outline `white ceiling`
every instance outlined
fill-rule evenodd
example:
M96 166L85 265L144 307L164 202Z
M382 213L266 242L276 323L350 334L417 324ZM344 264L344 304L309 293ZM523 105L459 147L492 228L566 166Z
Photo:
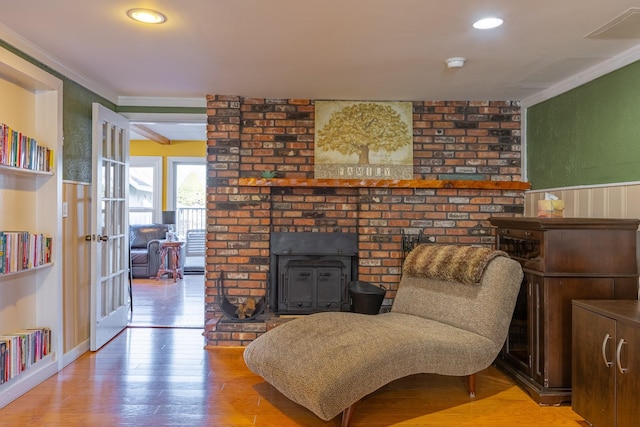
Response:
M623 31L612 31L598 38L585 37L633 7L640 7L639 0L447 0L164 0L146 1L117 0L101 1L72 0L0 0L0 37L117 104L125 98L198 99L203 105L206 94L283 98L365 100L523 100L611 58L637 48L640 40L640 13L623 22ZM150 6L168 16L165 25L136 24L125 15L128 8ZM196 131L204 138L204 123L199 126L147 125L171 139L193 139L193 134L183 138L184 130ZM473 30L472 22L487 15L499 15L506 23L494 31ZM458 55L467 58L464 68L448 70L444 59Z

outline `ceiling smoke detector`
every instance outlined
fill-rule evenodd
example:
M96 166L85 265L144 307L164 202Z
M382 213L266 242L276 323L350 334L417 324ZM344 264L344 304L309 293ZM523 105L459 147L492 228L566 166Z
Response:
M445 60L446 64L447 64L448 68L462 68L466 60L466 58L462 57L453 57Z

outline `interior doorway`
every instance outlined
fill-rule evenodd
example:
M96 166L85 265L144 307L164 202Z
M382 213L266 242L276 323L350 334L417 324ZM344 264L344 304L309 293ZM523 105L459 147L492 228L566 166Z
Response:
M176 210L176 231L180 240L185 242L186 250L185 268L183 278L174 282L171 277L156 280L152 278L132 278L132 309L128 327L141 327L204 328L204 269L206 214L205 210L206 172L205 158L189 157L167 157L166 183L163 187L163 159L159 156L132 156L130 164L130 224L145 224L160 223L162 219L162 196L166 193L167 201L166 210Z

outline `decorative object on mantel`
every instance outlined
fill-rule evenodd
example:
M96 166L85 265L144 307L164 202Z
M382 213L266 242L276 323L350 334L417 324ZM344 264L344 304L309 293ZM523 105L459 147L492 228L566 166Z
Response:
M255 186L292 187L298 187L373 188L415 188L451 189L523 190L527 190L531 188L530 183L519 181L442 180L386 180L382 179L378 180L374 179L291 179L279 178L271 179L247 178L241 178L237 181L239 186L247 186L251 187Z
M277 172L275 171L270 171L266 170L261 172L261 177L265 179L269 179L276 178L277 176Z
M344 101L315 101L315 178L408 179L413 178L413 122L411 102L366 102Z

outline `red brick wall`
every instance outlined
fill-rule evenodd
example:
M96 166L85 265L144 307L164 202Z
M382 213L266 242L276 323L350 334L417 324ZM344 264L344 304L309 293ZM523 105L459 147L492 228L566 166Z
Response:
M265 295L269 265L269 237L271 232L357 232L359 236L359 280L382 283L388 290L386 304L392 301L400 275L402 231L412 234L422 231L435 242L493 245L493 231L486 219L493 215L515 215L523 213L523 192L510 190L364 188L243 187L238 185L238 178L260 177L262 171L277 170L279 178L313 178L314 158L314 102L310 100L280 99L258 99L216 95L208 97L208 227L206 289L207 340L209 345L244 345L266 329L263 323L222 323L217 300L220 271L225 270L224 290L228 299L234 302L250 296L261 297ZM511 101L419 101L413 103L414 151L414 179L477 179L519 182L521 170L520 140L521 130L519 104Z

